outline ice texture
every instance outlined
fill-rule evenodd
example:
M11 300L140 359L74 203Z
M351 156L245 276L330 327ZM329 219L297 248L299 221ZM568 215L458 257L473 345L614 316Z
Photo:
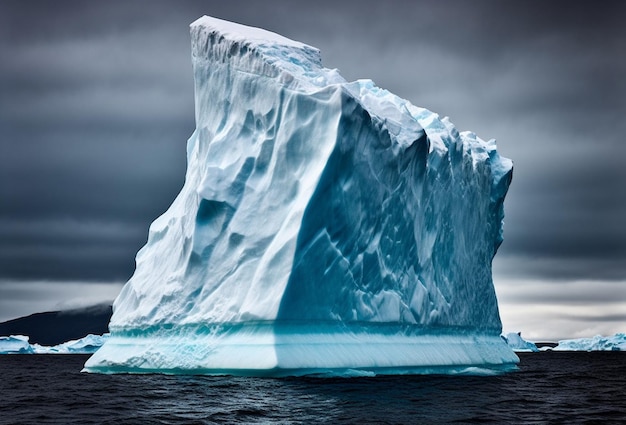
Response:
M500 337L501 325L490 265L502 238L503 201L511 179L512 162L498 154L494 140L484 141L471 132L459 133L448 119L412 104L366 80L347 83L336 70L323 68L319 50L270 32L204 16L191 25L192 55L195 85L196 129L187 143L187 169L184 186L168 210L151 224L147 244L137 253L135 273L115 301L108 342L86 363L85 370L104 373L150 371L278 376L353 371L379 371L385 373L446 371L472 366L508 369L519 360Z
M626 333L617 333L611 336L604 336L598 335L591 338L580 338L576 339L560 340L557 346L552 350L559 351L626 351Z
M33 349L29 343L29 337L22 335L12 335L10 336L0 336L0 354L29 354L33 353Z
M102 346L109 336L109 334L97 335L89 334L84 337L76 340L71 340L55 346L42 346L38 344L33 344L32 346L34 353L39 354L90 354L94 353Z
M110 334L98 335L89 334L84 337L76 340L71 340L55 346L44 346L37 344L29 344L29 336L16 335L0 337L0 354L90 354L95 353L104 343Z
M521 333L509 333L502 335L502 337L513 351L518 352L536 352L540 351L536 345L532 342L528 341L521 337Z

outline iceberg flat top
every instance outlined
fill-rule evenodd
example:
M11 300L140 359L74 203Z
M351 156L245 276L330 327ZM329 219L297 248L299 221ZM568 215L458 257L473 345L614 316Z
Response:
M319 49L287 38L266 30L230 22L207 16L203 16L190 25L192 40L192 55L195 62L207 62L227 64L232 69L271 78L292 89L307 91L314 91L331 84L346 82L335 69L323 68Z
M219 34L223 37L233 41L243 42L249 45L261 45L274 44L299 48L304 48L318 50L303 43L295 41L270 31L261 28L248 26L208 16L205 15L190 24L190 28L202 27Z

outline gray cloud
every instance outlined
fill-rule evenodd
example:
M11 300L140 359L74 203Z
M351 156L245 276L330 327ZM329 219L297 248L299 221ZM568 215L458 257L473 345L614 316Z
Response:
M531 278L508 278L501 275L496 268L497 280L503 282L499 288L502 292L503 301L523 302L529 305L553 305L561 303L570 306L585 306L593 304L602 305L610 305L616 303L626 304L626 289L624 285L625 280L606 280L602 279L594 280L571 279L567 280L552 281L550 285L546 286L545 282L541 282L539 277ZM528 261L527 265L532 266L538 263ZM609 313L605 310L604 314Z
M600 315L586 316L582 319L587 322L605 322L609 321L614 322L626 322L626 314L610 314L606 315ZM580 315L567 315L563 317L565 317L574 320L580 321L581 319Z
M0 299L0 321L5 321L27 313L61 310L84 307L104 302L112 302L121 288L123 283L109 282L55 281L40 280L28 282L0 279L0 286L3 295Z
M612 334L623 331L623 317L626 310L626 281L581 280L559 281L534 277L530 278L512 278L502 275L497 268L494 274L499 302L500 311L505 331L521 331L524 336L532 340L555 340L580 337L587 337L599 334Z

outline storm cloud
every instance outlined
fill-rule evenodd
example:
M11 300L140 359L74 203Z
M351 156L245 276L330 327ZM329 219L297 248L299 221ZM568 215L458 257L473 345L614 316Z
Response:
M497 138L500 153L515 160L514 178L506 203L505 240L495 261L494 278L498 293L505 293L501 309L506 328L521 330L524 312L530 312L542 293L550 295L551 306L562 306L564 318L582 304L600 310L606 298L626 303L626 142L626 55L625 3L614 0L601 3L561 1L542 2L458 1L430 1L257 2L155 1L72 2L2 1L0 5L0 303L10 303L15 285L43 284L110 282L116 288L133 273L135 252L145 243L150 222L167 208L184 182L186 140L194 130L193 90L188 24L205 14L267 29L320 48L325 66L339 69L346 79L371 78L380 86L451 119L460 130L472 130L484 139ZM584 310L600 332L616 331L624 314L611 312L612 319ZM588 292L565 292L571 282L599 282L604 298L589 300ZM30 291L34 303L22 313L35 312L38 291ZM550 335L573 333L574 329L551 330ZM11 316L1 304L0 320ZM535 282L519 289L518 282Z

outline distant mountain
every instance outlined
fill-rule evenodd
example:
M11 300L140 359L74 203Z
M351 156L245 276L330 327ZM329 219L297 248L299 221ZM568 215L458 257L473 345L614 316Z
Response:
M108 332L108 326L112 313L112 307L108 305L94 305L86 308L62 311L38 313L0 323L0 336L19 335L26 335L30 337L29 342L47 346L57 345L67 341L81 338L89 334L95 334L100 335Z

